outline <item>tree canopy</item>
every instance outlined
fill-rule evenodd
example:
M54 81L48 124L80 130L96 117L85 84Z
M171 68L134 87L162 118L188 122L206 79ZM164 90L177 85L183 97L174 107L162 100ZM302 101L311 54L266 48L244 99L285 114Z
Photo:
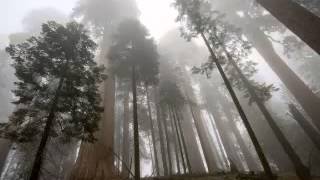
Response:
M1 133L3 137L8 138L14 141L23 142L34 140L39 134L46 123L48 114L53 110L55 114L55 121L57 125L52 130L55 136L61 135L65 137L73 137L88 141L94 141L94 133L98 128L97 124L100 118L100 113L103 109L100 106L100 97L98 94L98 83L102 82L103 74L101 74L103 67L98 67L94 59L94 52L96 48L96 44L91 40L83 26L75 22L69 23L65 26L52 21L42 25L42 32L40 36L29 38L26 42L15 45L10 45L6 50L14 61L15 74L18 79L15 83L16 87L13 91L16 97L13 103L16 105L16 109L10 117L9 123L1 124Z

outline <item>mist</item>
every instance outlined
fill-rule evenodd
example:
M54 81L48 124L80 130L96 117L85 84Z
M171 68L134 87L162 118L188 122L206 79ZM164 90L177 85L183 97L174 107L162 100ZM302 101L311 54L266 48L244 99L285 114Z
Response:
M1 3L0 9L1 21L0 34L0 96L2 101L0 109L0 179L68 179L72 180L83 179L165 179L293 179L310 180L320 178L320 75L320 35L320 4L315 0L226 0L222 1L214 0L76 0L56 2L33 0L27 3L15 1Z

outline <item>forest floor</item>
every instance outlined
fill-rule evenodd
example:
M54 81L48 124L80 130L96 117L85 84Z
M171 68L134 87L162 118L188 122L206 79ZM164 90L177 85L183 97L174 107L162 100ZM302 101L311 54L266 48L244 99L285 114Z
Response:
M260 175L256 175L236 174L222 174L220 175L185 175L179 176L161 177L143 178L143 180L267 180L269 179ZM284 175L282 176L278 176L277 180L299 180L299 178L295 176ZM315 180L320 180L320 177L316 177L312 179Z

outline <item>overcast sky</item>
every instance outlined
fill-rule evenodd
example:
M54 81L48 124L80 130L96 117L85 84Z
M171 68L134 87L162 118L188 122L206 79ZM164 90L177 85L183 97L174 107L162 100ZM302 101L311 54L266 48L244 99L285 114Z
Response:
M27 13L35 9L52 7L60 11L65 14L70 14L73 8L78 0L0 0L0 36L6 35L11 33L16 32L22 31L22 20ZM176 15L176 11L170 6L172 0L137 0L138 6L141 12L141 19L142 23L146 25L152 35L157 39L169 30L175 26L174 19Z

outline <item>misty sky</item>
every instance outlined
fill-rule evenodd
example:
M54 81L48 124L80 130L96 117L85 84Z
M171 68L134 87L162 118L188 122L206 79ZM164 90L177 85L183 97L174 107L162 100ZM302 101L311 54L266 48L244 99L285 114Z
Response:
M71 13L73 8L78 0L0 0L0 36L6 35L14 32L18 32L23 30L22 21L26 14L30 12L35 9L46 8L50 7L58 10L67 15ZM138 6L141 12L141 16L140 18L143 24L145 24L149 30L152 36L153 36L158 40L162 35L175 26L174 19L176 15L176 11L170 6L172 0L137 0Z

